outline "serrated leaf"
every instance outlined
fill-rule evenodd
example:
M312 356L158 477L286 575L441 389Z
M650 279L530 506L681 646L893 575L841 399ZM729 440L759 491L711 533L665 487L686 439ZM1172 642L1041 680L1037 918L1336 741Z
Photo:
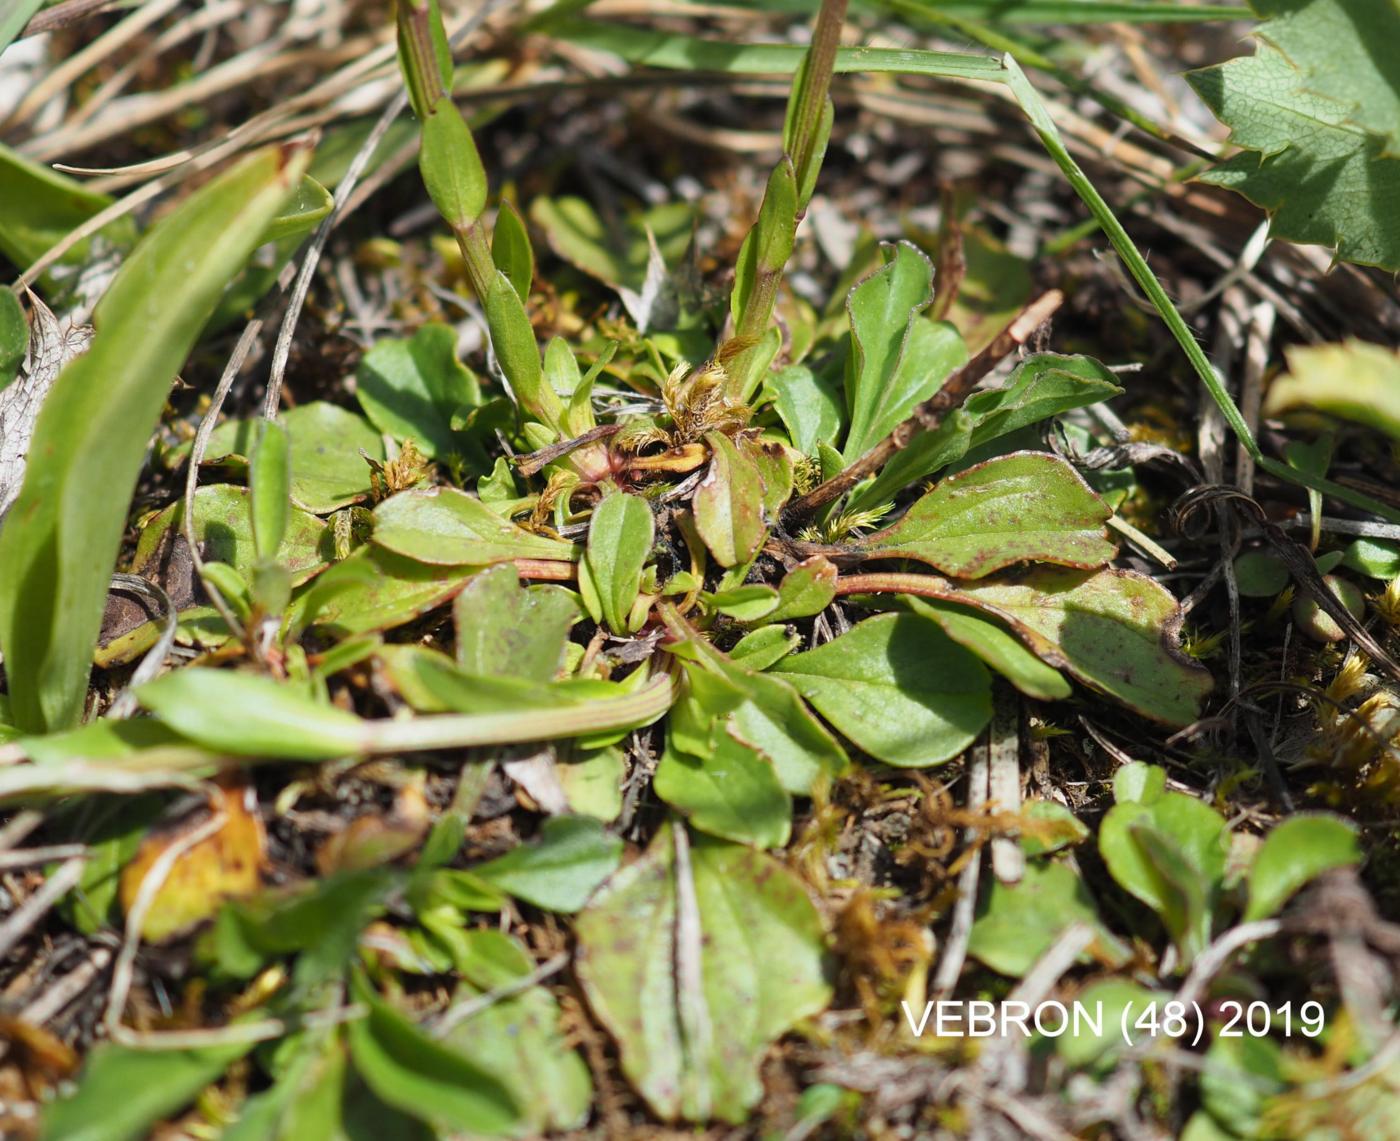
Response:
M375 525L372 542L395 553L424 563L447 565L485 565L519 558L570 561L580 557L576 545L534 534L500 517L477 499L453 487L436 487L401 492L375 507Z
M608 832L599 820L581 816L549 817L543 822L539 839L471 869L473 876L543 909L570 914L581 909L598 886L617 869L624 842Z
M1273 237L1331 247L1341 259L1400 270L1400 86L1376 46L1400 40L1400 10L1389 0L1259 0L1252 6L1267 20L1256 29L1256 54L1188 74L1187 79L1220 120L1232 129L1231 141L1247 150L1210 169L1201 179L1237 190L1270 212Z
M307 166L307 153L274 148L257 152L193 194L161 221L129 256L94 311L95 332L90 350L63 369L45 401L36 424L23 486L0 531L0 648L6 663L12 713L18 725L33 731L69 727L81 717L91 660L131 498L150 437L173 380L227 283L247 260L267 223L276 215Z
M1339 344L1290 346L1285 351L1289 372L1273 381L1269 388L1263 414L1273 418L1299 409L1322 412L1385 432L1393 439L1400 440L1400 352L1354 339Z
M429 322L408 339L388 338L378 341L363 357L356 374L356 398L376 428L402 442L410 437L430 458L443 459L454 453L486 459L472 433L453 430L453 418L482 405L482 396L476 376L456 357L456 333L449 325Z
M725 568L748 562L759 548L767 532L763 509L764 485L758 466L727 437L720 432L709 432L705 438L712 454L709 469L692 498L696 529L718 563Z
M1105 564L1117 554L1117 547L1106 538L1105 523L1111 512L1076 471L1059 457L1037 452L1020 452L987 461L948 477L914 503L897 524L869 536L860 546L869 558L914 558L958 578L978 579L1019 562L1034 561L1088 569Z
M1156 581L1133 572L1111 569L1090 572L1037 565L1015 576L999 576L959 585L948 599L985 610L1008 624L1040 658L1156 721L1175 726L1190 724L1199 714L1200 703L1214 685L1208 671L1182 653L1177 642L1180 614L1176 599Z
M807 700L849 740L887 764L918 768L947 761L967 747L991 718L990 678L979 660L945 636L935 621L911 614L886 614L871 618L817 649L785 658L772 671L790 679Z
M1299 815L1285 820L1269 832L1254 858L1248 874L1249 900L1244 916L1246 922L1275 915L1294 893L1311 880L1325 871L1360 863L1361 855L1355 826L1341 817L1321 815Z
M771 1042L801 1018L817 1013L829 1003L831 992L824 975L822 923L799 881L777 862L747 847L698 838L689 849L689 878L677 860L673 825L664 825L643 857L616 874L577 920L576 970L594 1011L618 1041L624 1074L662 1120L742 1122L764 1092L757 1066ZM692 963L699 986L677 979L677 961ZM680 896L692 898L696 922L677 922L688 911Z
M596 620L604 622L614 633L623 634L630 631L629 615L640 590L643 570L654 540L655 525L651 510L645 500L625 493L615 492L604 497L594 510L589 529L586 552L580 570L580 585L584 600Z
M841 454L847 462L853 462L881 440L911 413L915 406L938 390L948 375L966 359L966 349L953 326L918 316L932 298L932 262L912 244L900 241L888 255L889 261L853 287L847 302L851 331L851 355L846 378L846 394L850 426Z

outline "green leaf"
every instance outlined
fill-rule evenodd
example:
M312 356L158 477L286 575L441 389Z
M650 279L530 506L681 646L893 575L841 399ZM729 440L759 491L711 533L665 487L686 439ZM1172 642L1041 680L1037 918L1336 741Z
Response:
M769 374L763 382L772 395L774 407L788 431L793 446L808 456L815 456L818 444L834 444L845 421L845 412L837 384L825 374L815 372L805 364L795 364Z
M944 318L962 334L970 356L986 347L1018 314L1030 299L1032 284L1030 265L1025 259L1008 251L1005 246L979 227L964 220L960 226L965 272L956 295Z
M622 810L622 783L629 768L620 747L610 746L593 750L577 750L574 756L561 758L556 773L571 811L609 823L616 821Z
M304 624L322 627L344 637L401 626L451 599L479 568L473 566L431 565L398 555L385 549L369 547L358 550L333 567L293 599L290 623L299 628Z
M240 1107L238 1119L221 1134L220 1141L338 1141L343 1136L341 1114L345 1081L346 1053L338 1038L332 1034L312 1031L294 1040L294 1049L279 1051L277 1080L271 1089L250 1098Z
M252 496L248 489L225 484L208 484L196 490L193 530L204 560L231 565L241 577L250 577L258 558L254 542ZM307 580L331 560L332 554L327 524L310 513L294 507L288 511L286 531L274 554L292 573L297 583ZM182 500L161 511L146 524L138 540L132 567L133 573L164 580L167 567L173 558L172 545L181 543L177 537L183 533L184 507Z
M395 553L424 563L448 565L485 565L519 558L569 561L579 557L578 548L572 544L530 533L500 517L477 499L454 487L402 491L375 507L374 543Z
M298 506L321 515L367 499L370 493L370 470L360 452L379 462L385 459L382 437L361 417L336 405L317 400L288 410L278 417L290 438L291 497ZM261 430L262 420L226 421L211 436L207 453L208 463L251 455Z
M834 598L838 572L836 566L823 556L815 556L795 564L778 585L778 607L766 615L766 622L777 623L817 615L829 605Z
M199 190L161 221L130 255L94 311L95 332L90 350L70 363L57 378L38 416L23 487L0 532L0 647L7 665L12 711L18 725L34 731L69 727L81 717L91 660L131 498L152 431L173 380L226 283L243 265L269 220L274 217L307 166L307 153L276 148L255 154Z
M476 376L456 358L456 331L442 323L428 323L408 339L388 338L379 341L364 355L356 374L356 399L376 428L402 442L411 437L427 457L443 460L453 454L486 459L471 433L454 431L452 418L482 405L482 396Z
M505 1084L463 1054L434 1040L375 992L362 975L356 974L351 988L355 1000L369 1007L369 1016L348 1024L348 1041L354 1067L372 1091L386 1104L427 1122L439 1131L499 1135L515 1130L522 1112Z
M1082 842L1089 837L1090 831L1067 807L1055 800L1033 799L1024 803L1021 812L1023 823L1019 845L1028 857L1045 855Z
M1325 245L1345 260L1397 270L1400 260L1400 83L1376 46L1400 40L1400 11L1393 3L1368 0L1259 0L1253 5L1265 21L1256 30L1256 54L1187 74L1189 82L1220 120L1231 128L1231 142L1246 149L1202 175L1202 180L1236 190L1270 212L1272 236L1290 241Z
M615 492L604 497L594 510L590 524L586 552L580 567L580 587L585 603L595 620L606 624L615 634L626 634L632 629L629 616L640 591L643 570L654 541L654 519L646 501L637 496Z
M687 817L697 829L712 835L761 848L785 847L790 837L792 810L791 798L781 785L770 759L735 735L732 725L699 709L692 715L709 722L708 747L699 756L681 751L670 734L654 775L655 794Z
M705 437L712 456L707 473L697 489L692 500L696 529L720 566L729 567L748 562L758 550L767 532L763 507L764 483L757 465L726 436L719 432L708 432Z
M791 255L795 240L798 209L796 178L791 161L785 156L775 166L769 178L755 223L743 243L735 264L735 276L729 307L736 328L755 337L764 331L776 294L776 282ZM749 322L760 316L762 321L750 329L746 323L746 314ZM750 309L756 305L767 310L750 316Z
M1213 684L1208 672L1181 652L1176 641L1181 617L1175 598L1154 580L1133 572L1111 569L1090 572L1038 565L1014 577L995 577L961 585L948 598L981 609L1007 623L1040 658L1156 721L1179 727L1197 719L1201 702Z
M1071 695L1071 686L1058 671L1039 659L1003 627L977 612L950 602L906 596L903 601L915 613L934 620L949 638L974 654L1028 696L1041 700L1057 700Z
M978 579L1019 562L1036 561L1089 569L1104 565L1116 555L1117 547L1107 539L1104 525L1111 512L1073 468L1056 456L1034 452L1019 452L985 462L948 477L914 503L898 523L868 537L862 544L863 553L870 558L914 558L958 578Z
M1095 942L1086 953L1109 965L1121 965L1128 957L1126 949L1103 927L1093 901L1078 874L1068 865L1056 862L1030 862L1018 884L1008 885L994 878L977 914L967 946L967 954L1000 974L1018 978L1025 974L1068 926L1077 921L1086 924L1097 933Z
M111 1043L97 1044L88 1057L73 1095L47 1105L43 1115L43 1137L64 1141L132 1141L149 1136L151 1126L181 1109L252 1048L252 1041L188 1050L142 1050Z
M846 302L851 332L851 352L845 384L850 427L841 455L850 463L885 437L920 401L935 392L949 371L966 358L953 328L918 321L918 315L932 299L932 263L911 243L901 242L885 249L886 263L853 287ZM927 365L941 365L946 354L949 368L937 374ZM915 334L916 324L925 331Z
M1361 857L1355 826L1340 817L1321 815L1299 815L1287 819L1271 830L1256 854L1248 874L1249 900L1244 916L1246 922L1275 915L1294 893L1311 880L1327 870L1359 864Z
M71 231L113 203L109 196L91 191L77 180L21 156L0 144L0 201L6 204L0 215L0 252L18 267L28 267ZM130 214L106 224L99 233L78 243L60 258L63 265L76 265L88 261L96 239L121 249L131 245L136 240L136 226Z
M487 195L487 177L471 132L449 94L443 94L423 118L419 168L424 185L437 210L453 229L465 229L477 221L485 206Z
M559 1008L552 995L541 986L533 986L521 993L502 998L454 1027L443 1038L444 1043L487 1072L494 1074L512 1095L531 1134L557 1130L567 1131L582 1127L589 1115L594 1090L587 1065L575 1050L570 1049L561 1028ZM474 977L459 989L460 997L469 997L488 987L500 987L517 981L533 970L533 962L515 940L493 930L466 931L474 952L487 940L505 940L520 961L495 969L489 977Z
M1286 565L1269 550L1257 550L1243 553L1234 560L1234 571L1239 592L1244 597L1274 598L1290 583L1290 575Z
M1298 410L1318 411L1382 431L1395 440L1400 440L1400 352L1382 346L1351 339L1340 344L1291 346L1285 350L1289 372L1271 382L1263 413L1274 418Z
M226 904L196 945L196 958L209 965L215 977L243 981L254 977L268 962L296 955L291 998L316 998L323 983L340 977L355 955L363 929L384 911L388 897L400 885L402 877L389 869L375 868L339 873L290 887L270 889L256 897Z
M137 687L136 695L141 704L182 735L209 748L239 756L262 756L317 760L357 753L365 747L361 719L334 706L315 702L289 685L251 674L189 666Z
M524 221L514 206L509 201L502 201L493 230L491 250L494 263L512 284L523 303L528 302L534 271L534 255Z
M585 199L574 197L551 198L538 195L530 204L531 219L544 231L552 249L563 260L614 289L640 291L645 285L649 256L648 231L653 235L665 260L673 265L682 255L691 238L695 208L686 202L670 202L627 219L620 225L610 228Z
M663 825L644 856L617 873L576 921L576 969L591 1006L618 1042L623 1072L661 1120L742 1122L764 1093L757 1066L770 1044L794 1023L825 1008L832 994L824 973L822 924L801 883L779 863L747 847L699 839L689 849L689 872L676 856L677 840L671 825Z
M1098 402L1120 393L1112 373L1090 357L1037 354L1026 358L1012 373L1004 387L972 393L962 407L949 414L935 431L916 435L907 448L896 454L872 483L852 495L851 506L855 508L889 502L896 493L964 457L973 447L980 448L1017 430L1069 410Z
M573 594L559 587L546 585L522 588L514 565L500 565L486 569L474 577L453 603L456 660L465 672L483 676L512 676L543 683L553 681L562 666L568 631L580 614Z
M1388 581L1400 575L1400 543L1361 538L1354 541L1347 547L1340 565L1372 578Z
M489 287L484 303L493 348L503 373L521 410L533 419L557 430L562 428L563 406L554 391L545 383L538 344L524 304L508 278L498 270Z
M1130 1018L1139 1015L1155 1002L1158 1006L1170 1000L1169 996L1121 978L1107 978L1089 985L1075 997L1083 1009L1101 1012L1103 1033L1095 1033L1091 1026L1085 1026L1082 1032L1066 1034L1054 1040L1056 1052L1066 1065L1075 1069L1090 1069L1097 1075L1106 1075L1128 1048L1122 1029L1125 1010Z
M600 884L617 869L624 842L606 831L601 822L590 817L559 816L545 819L537 842L520 846L495 859L470 869L476 877L542 909L570 914L580 910Z
M699 639L673 647L673 652L688 652L697 657L714 679L723 683L732 692L733 723L737 736L771 759L782 787L794 795L810 795L816 783L843 772L848 760L840 745L808 709L792 684L770 673L761 673L728 657ZM698 683L694 671L688 671L692 685Z
M1209 942L1211 910L1224 877L1230 835L1225 821L1214 809L1190 796L1168 791L1151 801L1121 801L1107 813L1100 826L1098 846L1111 875L1123 888L1157 912L1180 951L1186 966Z
M1166 770L1158 766L1132 760L1118 769L1113 780L1115 802L1120 803L1140 803L1149 804L1160 798L1166 790Z
M289 517L289 501L291 474L290 446L286 430L274 421L266 421L250 460L250 491L252 532L255 552L259 560L274 559L285 538Z
M326 188L309 175L304 175L298 184L292 198L272 221L262 235L260 245L303 234L312 229L328 215L333 207L333 200Z
M741 663L747 668L760 671L768 669L777 661L797 649L803 639L792 627L779 624L760 626L746 634L728 651L732 660Z
M882 762L906 767L922 767L947 761L966 748L991 718L990 678L979 660L946 637L934 620L911 614L886 614L867 619L845 634L812 651L787 657L774 667L774 672L789 678L808 701L847 738Z
M10 288L0 288L0 391L13 381L28 349L29 341L29 323L16 294Z
M45 5L45 0L18 0L0 17L0 54L19 36L34 15Z

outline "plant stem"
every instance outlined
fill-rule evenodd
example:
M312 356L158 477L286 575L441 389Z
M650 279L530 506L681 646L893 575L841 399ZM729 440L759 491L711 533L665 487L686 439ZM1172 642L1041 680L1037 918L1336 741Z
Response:
M819 134L849 0L822 0L812 38L810 51L798 94L794 118L794 128L789 150L799 187L807 184L810 166L818 150ZM805 214L805 203L799 206L798 216Z
M361 753L372 754L468 747L557 739L642 726L665 714L675 699L676 687L674 676L668 671L655 676L633 694L548 710L534 709L488 714L439 714L404 720L381 720L365 722Z

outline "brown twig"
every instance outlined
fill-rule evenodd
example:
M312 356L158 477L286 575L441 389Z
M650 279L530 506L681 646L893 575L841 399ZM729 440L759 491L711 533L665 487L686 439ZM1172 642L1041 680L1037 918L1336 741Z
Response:
M523 476L529 476L535 474L548 464L583 446L614 435L622 430L623 424L605 424L596 427L574 438L558 442L524 456L517 457L515 461L518 473Z
M1008 355L1024 343L1063 304L1063 293L1052 289L1034 300L982 350L949 377L940 390L920 405L882 441L837 475L790 503L784 512L784 523L790 526L809 516L847 492L862 480L876 473L920 434L937 429L949 413L962 405L971 394L975 385Z

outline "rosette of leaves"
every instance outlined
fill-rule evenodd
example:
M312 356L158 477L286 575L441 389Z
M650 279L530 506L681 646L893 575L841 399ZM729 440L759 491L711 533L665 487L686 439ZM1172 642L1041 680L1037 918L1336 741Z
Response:
M727 305L710 306L670 269L654 240L634 302L649 320L616 336L539 342L529 309L537 267L529 229L506 203L491 216L484 163L451 97L452 63L435 3L399 4L400 58L422 134L423 182L460 248L465 279L484 311L492 352L480 377L457 359L445 329L379 343L365 358L357 394L364 414L305 407L270 434L226 433L231 479L264 457L251 497L213 483L179 533L228 570L203 574L235 604L226 616L203 614L188 569L176 637L217 642L228 668L182 667L135 689L152 720L30 742L50 763L2 774L0 796L80 790L127 771L177 784L240 757L308 761L556 741L560 773L531 788L536 799L603 824L545 831L539 843L473 869L441 869L457 848L435 837L412 878L353 870L313 894L223 910L207 951L228 977L247 978L278 957L306 963L287 1010L301 1016L332 979L363 1011L344 1032L298 1042L303 1068L247 1108L280 1119L310 1083L330 1082L329 1103L367 1097L396 1125L409 1116L443 1131L518 1133L573 1121L577 1099L542 1109L459 1038L424 1033L392 1000L396 972L456 967L471 996L529 977L517 949L472 947L458 937L465 913L497 909L509 894L548 911L578 912L579 975L595 1012L617 1038L624 1071L659 1118L740 1121L763 1092L756 1070L770 1042L830 1000L821 920L800 881L764 852L790 840L794 798L808 796L853 764L930 767L958 757L990 721L994 677L1041 701L1073 698L1076 684L1167 728L1195 721L1211 678L1178 647L1178 603L1154 579L1116 566L1108 505L1066 459L1024 447L1026 428L1118 393L1111 374L1087 357L1034 353L989 387L975 385L1027 338L1053 304L1038 298L970 353L924 252L902 241L876 251L825 320L784 294L782 280L834 121L828 92L844 4L826 3L792 91L780 159L740 253ZM655 792L675 812L639 860L615 875L619 844L600 835L618 809L592 785L619 779L616 747L636 729L659 724ZM349 965L355 937L406 890L416 934L374 973ZM366 718L329 698L350 671L369 672L405 715ZM154 576L177 545L174 512L153 518L138 550ZM553 1005L527 988L517 1016L556 1050ZM413 641L386 642L383 632L447 609ZM227 1063L221 1055L190 1071L186 1097ZM339 943L316 944L321 912L337 916ZM80 762L100 746L112 762L100 777ZM349 457L335 439L380 441ZM336 890L354 897L355 908L325 901ZM578 1083L568 1052L554 1061Z

